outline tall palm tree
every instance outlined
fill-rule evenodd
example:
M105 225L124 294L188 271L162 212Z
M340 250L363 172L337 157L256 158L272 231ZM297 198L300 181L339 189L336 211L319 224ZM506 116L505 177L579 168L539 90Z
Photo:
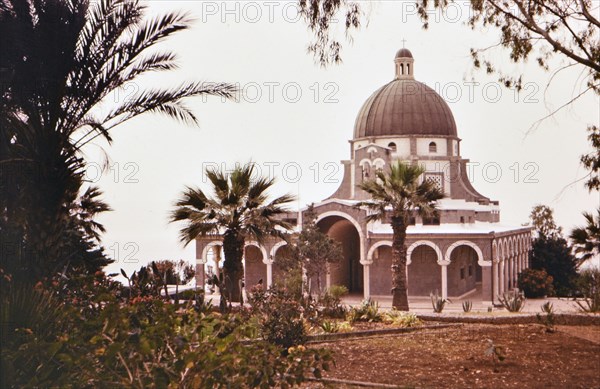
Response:
M188 187L176 203L176 207L171 216L171 222L186 221L186 226L180 230L181 242L187 245L198 237L209 236L222 236L223 241L225 284L230 301L241 301L239 282L243 275L242 259L245 242L250 239L261 242L268 236L285 237L285 231L292 227L278 216L286 212L285 205L294 200L293 196L289 195L280 196L269 202L267 191L274 183L274 179L260 178L252 181L253 165L248 164L242 167L238 166L229 174L214 170L207 170L206 174L211 183L214 194L210 196L200 189Z
M436 213L435 202L443 198L445 194L432 182L426 179L419 183L419 177L426 171L420 166L406 164L399 161L391 166L388 172L378 171L374 179L362 183L358 186L370 195L372 200L359 202L356 207L366 208L368 212L367 222L378 221L390 223L393 231L392 258L392 285L393 307L399 310L408 310L406 263L407 264L406 232L411 215L415 212L425 217L430 217Z
M111 142L110 131L116 126L147 112L160 113L185 123L196 124L197 120L192 111L185 106L183 98L201 95L215 95L231 97L236 88L227 84L188 82L173 88L157 87L143 88L142 78L154 72L170 71L177 67L176 55L163 46L160 51L151 50L171 35L189 28L190 20L186 14L174 12L148 19L144 17L145 9L137 0L0 0L0 44L2 51L0 58L0 193L0 230L11 245L27 249L7 259L3 254L1 266L18 265L24 274L52 273L73 261L74 247L62 247L63 236L70 234L67 221L79 211L78 199L85 190L83 147L99 137ZM108 210L106 205L99 206L98 192L95 188L95 203L83 202L97 212ZM124 90L137 92L125 97Z
M575 228L572 232L570 236L574 246L574 250L578 257L577 257L579 264L584 262L595 256L600 255L600 208L598 208L596 217L591 213L584 212L583 215L586 221L586 226Z

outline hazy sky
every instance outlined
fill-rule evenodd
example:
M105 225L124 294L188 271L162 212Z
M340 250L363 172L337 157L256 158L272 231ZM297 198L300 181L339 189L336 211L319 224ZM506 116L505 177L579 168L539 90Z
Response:
M461 155L471 160L470 178L480 193L500 202L502 223L524 224L533 205L541 203L554 207L557 222L568 231L582 222L581 212L598 207L598 193L590 195L580 182L570 185L587 174L578 162L581 154L589 150L585 128L590 124L600 124L598 98L589 94L528 133L532 124L585 89L581 67L559 73L547 90L548 75L533 63L515 66L508 61L508 52L498 51L493 57L505 72L524 72L528 83L520 95L497 84L495 78L473 69L469 55L470 47L484 47L496 41L497 31L472 32L461 23L467 16L468 8L454 8L449 16L432 15L430 30L423 31L411 1L362 2L370 22L353 35L353 43L344 43L343 64L322 69L305 50L312 37L303 23L296 18L295 2L148 1L151 13L182 9L196 18L192 28L170 39L165 47L179 54L180 69L123 89L114 99L123 99L141 88L159 84L175 86L186 80L239 83L246 95L237 102L224 102L217 98L187 100L200 119L200 128L192 127L152 114L131 121L113 131L114 145L99 143L86 151L91 163L87 176L101 187L114 211L100 217L107 229L103 240L109 254L118 261L108 270L133 269L152 260L182 258L191 262L196 258L193 244L185 248L178 241L178 226L168 224L168 215L185 185L208 187L202 170L208 166L233 167L236 162L254 161L263 174L274 174L278 180L272 195L290 192L299 197L296 207L327 198L336 190L342 175L340 160L348 159L355 118L362 104L377 89L394 78L394 54L402 45L403 38L415 57L415 78L436 89L448 102L454 114L461 142ZM99 175L103 149L108 156L110 169ZM341 22L339 38L344 39Z

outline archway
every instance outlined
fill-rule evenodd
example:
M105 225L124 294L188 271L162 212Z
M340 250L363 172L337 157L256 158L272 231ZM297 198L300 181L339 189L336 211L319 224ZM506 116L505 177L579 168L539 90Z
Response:
M415 247L410 256L410 263L407 268L408 272L408 293L412 296L429 296L430 293L434 292L442 293L441 276L441 267L438 263L438 255L434 249L428 245L423 244Z
M333 239L341 243L343 252L343 259L336 265L330 267L330 285L342 285L347 287L351 293L363 293L364 289L363 267L360 262L361 256L361 241L359 232L354 224L350 220L337 215L323 217L317 224L320 230L325 233Z
M373 250L372 257L371 256L372 263L370 266L370 279L373 281L370 283L371 295L387 296L391 296L392 282L391 266L392 264L392 253L390 244L381 244Z
M290 247L284 243L278 247L274 248L272 271L273 283L282 283L285 278L286 269L282 265L282 260L289 257L290 253Z
M246 289L249 290L254 286L258 284L261 279L264 286L266 286L267 280L267 269L264 261L263 253L260 248L254 245L247 245L244 252L245 280Z
M450 254L450 263L447 268L447 284L449 296L461 296L468 292L473 291L478 284L482 282L482 269L478 262L478 254L473 247L466 245L461 245L454 248Z

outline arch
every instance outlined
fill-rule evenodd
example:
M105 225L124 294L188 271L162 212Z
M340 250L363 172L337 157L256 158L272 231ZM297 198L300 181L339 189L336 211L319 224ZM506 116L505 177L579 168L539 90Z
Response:
M384 241L379 241L373 244L370 248L367 254L367 261L370 265L373 261L372 257L376 249L382 246L392 246L392 241L386 240L382 240Z
M214 246L221 246L222 248L223 244L222 241L215 240L210 242L203 248L202 255L200 259L202 262L200 263L206 263L206 259L208 252L208 250Z
M430 142L428 148L429 146L429 152L432 153L437 153L437 145L434 141Z
M378 153L378 149L376 147L372 146L368 147L366 152L369 153Z
M285 241L281 241L277 243L271 248L270 254L271 255L267 257L265 254L265 258L268 258L269 263L273 263L276 253L278 250L280 248L289 244Z
M411 258L412 253L418 246L425 245L430 247L435 251L438 258L437 262L440 264L443 262L443 257L441 249L434 243L430 241L424 240L420 240L415 242L407 249L407 264L408 264L412 263Z
M370 168L372 165L371 160L367 158L363 158L359 163L359 167L360 166L364 168L363 164L364 165L368 165Z
M373 162L373 167L374 165L376 169L382 169L385 165L385 161L381 158L376 158Z
M455 248L464 245L471 247L477 254L478 258L478 264L481 266L491 266L491 261L484 261L483 254L480 248L474 243L470 241L466 240L460 240L450 245L446 251L445 261L450 263L450 260L452 252Z
M359 223L351 216L346 213L338 211L328 211L319 215L315 221L315 225L316 224L328 217L337 216L345 219L354 225L358 233L360 240L359 245L360 243L360 260L361 264L368 264L365 260L364 246L363 242L365 241L363 232L361 227Z
M497 263L499 259L498 258L498 245L496 241L497 240L493 240L492 245L492 261Z
M392 151L396 151L397 150L397 146L395 142L390 142L388 145L388 149L389 147Z
M254 246L258 248L261 252L263 259L263 263L267 264L268 258L267 252L265 248L260 244L256 241L249 241L245 243L245 247L252 246Z

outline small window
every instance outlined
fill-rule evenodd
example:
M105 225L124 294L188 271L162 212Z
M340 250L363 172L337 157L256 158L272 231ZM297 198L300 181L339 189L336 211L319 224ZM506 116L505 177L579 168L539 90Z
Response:
M407 64L407 75L408 75L412 74L410 72L410 64Z
M464 224L465 222L464 216L460 216L460 223Z
M465 270L466 269L462 268L460 270L460 279L465 279Z
M435 142L430 142L429 147L429 152L432 153L437 153L437 146Z
M388 144L388 149L389 147L392 151L396 151L397 149L396 144L393 142L392 142Z
M404 75L404 65L402 64L400 65L401 69L401 74Z
M468 274L470 278L473 274L473 270L472 265L469 265L468 270Z

